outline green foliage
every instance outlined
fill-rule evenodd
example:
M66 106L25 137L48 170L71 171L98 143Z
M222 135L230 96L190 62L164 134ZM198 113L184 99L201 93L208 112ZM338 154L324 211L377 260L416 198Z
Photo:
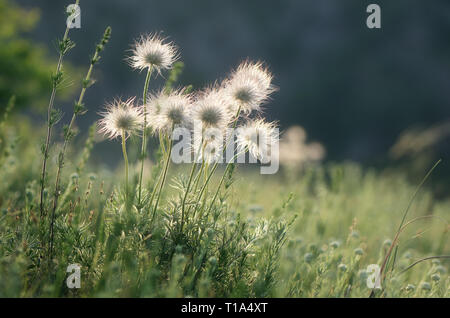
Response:
M187 189L188 171L178 166L169 177L172 188L164 194L154 219L151 223L151 204L145 199L142 211L127 206L121 182L123 176L100 170L93 174L86 163L93 136L88 137L82 159L84 170L68 164L55 224L55 254L49 265L43 256L39 226L39 202L38 169L28 169L40 162L35 143L39 138L27 123L17 127L9 122L4 126L10 137L19 134L26 137L17 142L10 155L7 168L0 169L0 252L0 296L20 297L62 296L67 297L95 296L102 297L180 297L184 296L207 297L369 297L370 291L366 285L368 264L380 264L390 244L385 239L394 235L414 188L399 174L381 174L370 171L364 172L356 165L333 165L308 169L294 181L288 181L281 176L262 176L243 170L236 172L234 183L220 193L220 197L209 212L209 206L218 178L212 180L210 194L197 201L202 186L192 187L187 197L187 211L184 228L180 228L181 203ZM402 273L414 260L431 255L449 254L447 225L437 218L447 218L450 202L436 202L428 191L420 192L411 210L411 218L432 213L436 218L416 224L402 234L394 272L388 273L385 290L376 296L393 297L448 297L449 280L446 259L425 261ZM82 289L68 289L65 283L67 265L77 263L82 266ZM153 180L160 174L160 167L155 166ZM134 183L131 196L136 198L137 187ZM146 186L145 196L150 196L153 189Z
M50 81L50 70L54 68L54 64L48 56L46 49L26 39L22 38L22 33L31 31L35 26L39 19L39 11L36 9L26 10L21 8L14 4L9 0L0 0L0 38L0 104L5 105L12 94L17 96L16 104L18 109L25 107L41 109L45 106L51 85L56 83L61 77L59 73L52 76L52 81ZM64 87L63 92L63 97L67 97L73 88L69 87ZM4 109L0 107L0 114Z

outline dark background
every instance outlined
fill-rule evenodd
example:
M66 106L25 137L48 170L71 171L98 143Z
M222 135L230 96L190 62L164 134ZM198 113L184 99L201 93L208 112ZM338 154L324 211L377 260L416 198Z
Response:
M105 102L117 96L141 96L145 74L133 71L124 61L131 44L141 34L161 30L180 47L181 56L186 66L180 83L200 88L227 75L231 68L247 57L266 61L275 76L274 83L280 88L265 109L268 118L278 121L284 129L296 123L306 128L310 140L322 142L327 150L327 160L349 159L371 164L384 160L401 132L412 127L426 128L450 119L450 0L422 0L369 1L353 0L280 0L177 1L97 0L93 1L81 1L81 29L73 29L70 36L78 44L66 59L73 65L87 68L89 55L107 25L112 26L112 38L94 75L99 82L89 90L85 99L89 114L80 119L80 127L86 127L98 118L97 114ZM61 37L65 27L65 7L71 1L39 0L16 0L18 4L26 8L37 7L41 9L41 19L31 38L46 45ZM369 3L378 3L382 10L382 28L378 30L366 28L366 8ZM449 147L448 139L438 147L437 156L446 157ZM161 85L161 81L151 81L152 90ZM71 101L64 104L66 112L70 113Z

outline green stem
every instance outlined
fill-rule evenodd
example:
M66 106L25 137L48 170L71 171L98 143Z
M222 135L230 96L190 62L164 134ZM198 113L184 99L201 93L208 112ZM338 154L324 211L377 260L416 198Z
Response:
M139 180L138 203L139 208L140 210L142 191L142 186L144 166L144 161L146 156L147 142L147 99L149 84L151 76L152 71L152 67L149 67L148 70L145 82L143 93L144 120L143 125L143 135L142 139L141 158L141 164Z
M160 198L165 182L167 175L169 165L171 156L172 148L172 143L173 141L171 135L169 138L169 142L165 163L162 178L156 199L155 205L151 221L151 225L153 223L154 219L158 206ZM171 130L172 132L173 130L173 126Z
M155 196L157 190L162 178L162 173L160 173L157 180L156 184L154 184L154 185L150 199L148 206L150 207L150 211L151 209L151 205L152 207Z
M192 166L188 183L182 203L182 207L181 222L181 227L180 232L182 231L184 224L184 223L185 203L189 192L191 183L196 169L196 164L194 163L193 162Z
M240 154L241 153L237 153L230 161L227 165L218 186L209 208L208 210L208 214L210 212L220 191L222 185L225 179L225 177L230 167L234 164L233 162Z
M128 194L129 196L128 189L128 167L129 163L128 162L128 158L126 148L126 139L125 132L126 131L122 130L122 148L125 164L125 185L126 199L126 203L128 203Z
M217 161L212 168L210 173L209 173L197 199L197 202L196 207L198 206L198 202L199 202L206 188L206 187L215 171L216 171L219 162ZM233 124L233 129L235 129L237 125L237 121L238 121L241 110L241 106L239 106L238 110L235 116L235 118ZM228 166L233 163L232 162L236 156L234 156L232 160L227 164L227 168L226 168L222 177L223 180L227 172ZM223 151L225 154L228 144L229 141L227 141L224 147Z
M61 190L60 189L61 173L64 163L65 153L72 136L71 135L72 129L77 117L81 110L75 108L77 107L81 107L91 76L95 63L97 63L99 58L99 53L103 50L103 45L106 44L109 39L111 29L108 27L105 31L101 42L100 43L102 46L97 46L93 57L91 60L90 66L83 82L83 86L81 91L76 105L70 122L67 128L66 134L64 137L64 142L58 158L58 166L56 175L55 186L55 190L52 208L51 220L50 229L50 258L52 258L53 250L54 224L58 202Z
M386 275L383 272L385 268L393 250L394 246L396 245L400 235L402 231L403 225L406 219L406 217L410 209L415 198L425 182L442 160L440 158L428 172L417 187L410 200L406 209L404 213L398 229L396 233L389 249L384 259L378 275L380 276L380 281L382 284ZM376 295L373 289L368 297L372 298Z
M42 219L44 212L44 197L45 181L47 165L47 162L49 154L50 140L51 142L53 124L51 119L52 115L54 102L56 94L57 85L53 82L51 95L48 107L47 118L47 133L45 145L44 149L42 170L41 174L40 195L40 218ZM64 56L67 52L64 50L60 50L56 71L55 75L57 76L61 72L63 59ZM67 41L70 28L67 25L62 41L64 43ZM79 0L76 0L75 6L79 4Z
M182 203L182 213L181 222L180 233L182 230L184 225L185 205L186 200L190 190L190 188L197 165L195 161L192 165L191 171L187 187ZM195 193L197 186L198 180L199 180L204 167L204 162L203 160L199 171L197 175L194 179L194 189L193 193ZM206 145L203 141L201 146L197 151L196 156L195 154L194 161L199 155L201 150L203 154Z

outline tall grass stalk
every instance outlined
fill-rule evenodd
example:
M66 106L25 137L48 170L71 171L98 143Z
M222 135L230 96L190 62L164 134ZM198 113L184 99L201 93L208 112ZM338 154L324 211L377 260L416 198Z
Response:
M58 205L58 200L61 192L60 185L61 174L64 164L64 160L67 147L69 143L74 136L73 127L78 116L87 112L83 104L83 100L87 89L91 83L91 76L94 66L100 59L100 54L109 40L111 35L111 28L107 27L99 44L97 44L94 55L91 59L90 66L86 75L86 76L82 82L82 88L78 100L75 104L73 114L69 125L65 128L64 135L64 142L58 157L58 164L55 182L55 189L51 216L50 231L50 247L49 254L51 260L53 253L54 229L54 223L56 212Z
M402 231L403 225L406 219L406 217L418 193L426 181L432 173L436 167L440 164L442 160L440 158L427 173L417 187L408 203L408 204L403 214L403 216L398 229L384 259L378 275L381 283L383 282L386 275L385 272L386 266L389 260L393 250L394 246L396 246L400 235ZM369 296L371 298L375 296L375 292L376 291L372 290Z
M50 143L52 136L52 129L54 125L58 122L59 118L58 119L59 114L54 112L53 106L55 101L56 91L63 78L62 68L63 64L63 59L66 54L74 47L74 43L67 37L71 28L67 24L63 38L59 43L59 56L55 73L52 77L52 90L48 107L47 114L47 134L45 143L43 151L43 161L41 174L40 191L40 217L42 218L44 215L44 192L46 175L47 163L49 152ZM79 0L76 0L75 5L79 5Z

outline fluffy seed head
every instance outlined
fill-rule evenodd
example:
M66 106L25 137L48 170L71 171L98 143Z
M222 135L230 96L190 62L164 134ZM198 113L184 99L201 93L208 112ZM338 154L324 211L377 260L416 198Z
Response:
M105 135L109 139L114 139L120 136L126 138L140 130L143 122L143 114L141 108L134 106L134 102L135 98L129 98L128 100L124 101L117 99L111 103L106 105L106 111L99 114L103 117L99 122L99 132Z
M254 110L260 110L260 106L268 100L270 94L275 91L275 87L271 84L272 76L266 67L260 62L251 62L247 61L240 64L236 70L231 74L230 78L223 83L225 91L234 102L234 106L236 113L240 105L243 112L248 114Z
M158 94L150 96L147 106L147 115L148 125L156 132L161 133L170 131L174 126L190 128L191 122L190 114L192 102L192 97L190 94L186 94L184 89L173 90L170 94L166 94L162 89Z
M198 98L193 107L192 116L195 121L201 122L204 128L214 128L225 129L232 119L227 107L228 103L228 99L223 90L219 90L216 88L210 88L203 92Z
M275 123L271 122L266 122L260 118L249 122L245 125L239 128L237 132L237 143L240 151L247 151L255 158L264 163L268 162L270 159L272 148L274 145L278 143L279 137L279 133Z
M131 67L141 70L152 67L159 72L164 69L170 69L175 61L178 59L177 47L171 42L166 42L166 39L161 37L158 33L143 36L135 42L131 57L129 57L129 63Z
M219 128L207 128L200 134L194 134L194 142L193 146L194 154L198 156L197 161L203 161L211 163L211 162L215 162L220 159L223 153L224 141L224 137L223 130Z

